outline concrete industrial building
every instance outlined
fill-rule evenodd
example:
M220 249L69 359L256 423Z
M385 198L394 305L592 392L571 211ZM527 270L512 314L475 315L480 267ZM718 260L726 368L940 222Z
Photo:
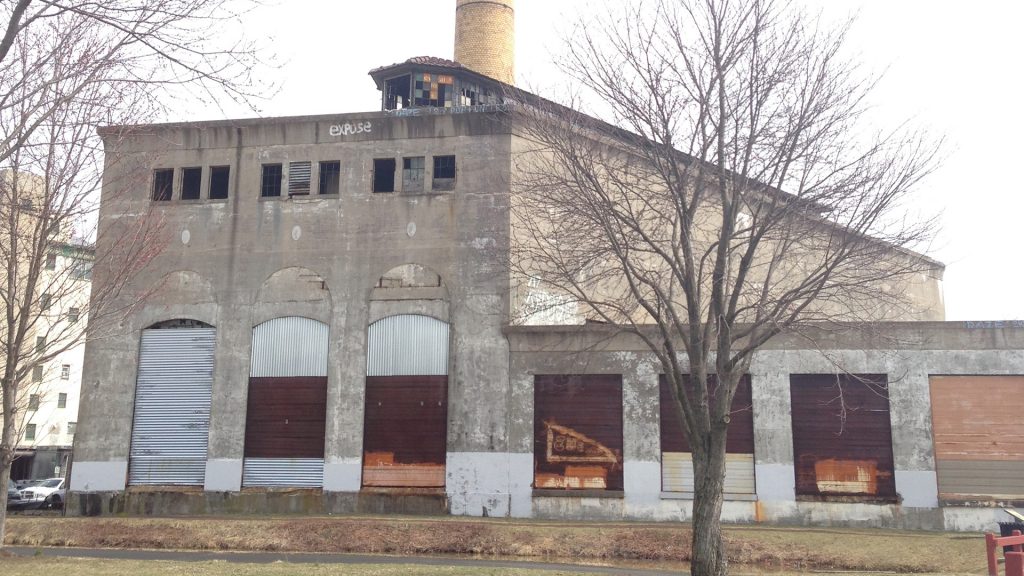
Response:
M638 341L597 326L534 326L512 321L525 297L502 264L510 246L510 201L516 176L514 156L525 148L514 110L502 97L512 76L512 1L457 0L456 61L423 56L370 72L381 94L382 111L338 115L155 125L126 137L106 129L110 180L132 170L153 174L149 188L102 202L100 226L114 239L118 228L153 213L166 225L167 247L123 293L127 302L148 294L117 336L89 342L69 509L76 513L425 512L513 517L687 519L692 491L687 452L662 405L657 363ZM911 311L874 326L886 338L822 330L809 350L806 340L782 335L757 355L738 402L724 516L727 520L961 529L988 527L1002 505L1024 499L1024 448L991 432L1014 421L1006 408L1024 396L1024 324L943 323L939 268L913 289ZM881 392L857 397L839 435L827 405L837 362ZM971 428L977 414L984 414L989 433Z

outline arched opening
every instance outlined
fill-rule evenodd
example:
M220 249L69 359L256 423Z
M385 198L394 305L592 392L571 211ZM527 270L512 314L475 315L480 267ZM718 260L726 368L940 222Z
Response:
M449 342L449 324L426 315L402 314L384 318L370 325L368 333L368 348L364 434L363 487L444 487L447 438L447 397Z
M243 486L319 487L323 485L323 476L326 412L328 344L329 327L324 323L307 318L294 316L278 318L257 325L253 330L251 365L248 390L243 471Z
M130 454L128 484L133 485L203 485L205 480L216 335L216 328L197 320L175 319L157 323L142 331L140 347Z

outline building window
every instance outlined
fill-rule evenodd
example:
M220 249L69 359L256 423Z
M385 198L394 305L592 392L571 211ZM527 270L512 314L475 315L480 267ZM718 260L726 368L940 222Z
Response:
M57 259L57 255L55 253L51 253L46 256L44 267L47 270L55 270L56 266Z
M32 382L39 383L43 381L44 369L43 365L37 365L33 367L32 378Z
M281 194L282 164L264 164L262 168L261 197L279 197Z
M76 434L76 432L77 422L68 422L67 425L67 435L72 436Z
M395 159L390 158L373 159L373 186L372 191L376 193L393 192L394 190L396 163Z
M433 157L433 174L432 189L436 191L449 191L454 189L456 171L455 156L452 155L448 156L437 156Z
M44 353L46 348L46 338L43 336L38 336L36 339L36 345L35 347L36 353Z
M318 192L322 195L336 195L340 193L340 161L327 161L319 163L319 181Z
M311 179L311 161L304 161L302 162L291 162L289 165L289 171L288 186L289 196L300 195L307 195L310 193Z
M40 404L40 398L39 394L30 394L29 399L28 406L28 410L33 411L38 411Z
M538 489L565 489L623 490L622 379L620 375L536 375L534 382L534 473L534 487Z
M201 191L202 167L182 168L182 191L181 198L184 200L197 200L201 198Z
M68 312L68 323L74 323L78 322L80 315L80 309L75 307L71 307Z
M158 169L154 170L153 187L153 201L171 201L173 193L173 181L174 169Z
M209 195L209 199L224 199L228 198L228 193L230 170L230 166L212 166L210 170Z
M44 311L49 309L51 304L51 297L48 293L43 293L40 297L40 309Z
M60 409L66 408L67 400L67 393L58 393L57 408L62 408Z
M420 192L423 190L425 166L425 157L407 157L403 159L403 192Z
M70 376L70 370L71 366L67 364L63 364L61 368L61 374L60 378L63 380L69 380Z
M450 75L423 73L418 73L414 75L413 94L414 106L447 107L452 107L455 92L454 87L454 77Z
M24 437L26 441L34 441L36 436L36 424L27 424L25 427Z

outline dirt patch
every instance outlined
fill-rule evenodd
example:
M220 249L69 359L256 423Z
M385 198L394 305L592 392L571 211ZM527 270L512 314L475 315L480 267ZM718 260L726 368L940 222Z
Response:
M582 523L526 522L496 520L344 517L284 518L18 518L8 520L7 545L170 549L398 554L403 555L443 554L538 559L559 557L583 560L638 560L684 562L690 560L690 528L677 524ZM970 572L984 567L984 546L982 538L953 538L946 534L887 531L808 530L754 527L730 527L726 534L727 552L732 564L792 570L861 570L903 572Z

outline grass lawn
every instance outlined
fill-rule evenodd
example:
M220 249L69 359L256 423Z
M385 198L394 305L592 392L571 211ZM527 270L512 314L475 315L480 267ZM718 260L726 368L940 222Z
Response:
M15 517L8 519L7 545L186 550L216 550L413 555L445 555L574 563L643 563L643 567L669 569L689 559L690 526L675 523L581 522L531 521L503 519L345 516L341 517L237 517L187 518L47 518ZM901 573L960 575L985 573L984 538L979 534L860 529L795 528L732 525L725 530L732 574ZM430 567L414 573L393 566L359 567L364 572L353 572L353 565L323 567L321 574L518 574L507 569L465 571ZM243 574L274 574L305 573L310 566L293 567L256 565ZM198 563L178 567L188 574L218 574L216 563L208 568ZM56 559L30 559L16 562L64 562ZM65 573L112 574L123 572L80 572L76 569Z

